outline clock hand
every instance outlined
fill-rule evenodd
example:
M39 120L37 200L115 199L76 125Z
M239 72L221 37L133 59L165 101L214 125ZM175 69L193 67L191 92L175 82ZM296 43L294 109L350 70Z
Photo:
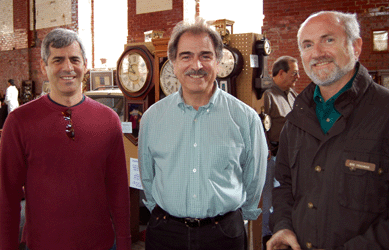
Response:
M132 74L136 74L136 73L133 68L131 64L129 66L129 72L134 73Z

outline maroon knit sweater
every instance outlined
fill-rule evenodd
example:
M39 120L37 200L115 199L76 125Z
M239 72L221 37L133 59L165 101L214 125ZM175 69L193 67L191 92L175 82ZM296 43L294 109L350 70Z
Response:
M20 215L20 201L22 197L22 186L25 185L26 209L26 222L22 239L31 250L92 249L108 250L113 246L116 230L116 242L118 250L130 249L129 197L125 155L119 118L113 110L87 97L78 105L71 107L71 117L75 135L74 141L67 136L65 128L69 122L65 120L62 112L68 109L51 101L47 95L22 106L10 113L5 123L1 139L0 160L0 250L18 249L18 239Z

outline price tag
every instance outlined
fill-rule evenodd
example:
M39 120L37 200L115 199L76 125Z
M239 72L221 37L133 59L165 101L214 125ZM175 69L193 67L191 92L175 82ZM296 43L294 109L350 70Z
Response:
M138 159L135 158L131 158L130 161L130 187L138 189L143 190L143 187L141 182L140 173L138 165Z

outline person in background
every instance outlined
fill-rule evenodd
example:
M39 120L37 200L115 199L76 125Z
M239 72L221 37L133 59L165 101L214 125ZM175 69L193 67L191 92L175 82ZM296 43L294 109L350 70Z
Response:
M265 114L269 115L271 119L271 127L268 132L268 143L270 156L268 160L267 169L266 180L263 192L263 201L262 232L264 249L265 249L267 240L271 237L272 234L269 227L269 217L272 210L272 199L271 194L273 188L279 185L278 181L275 180L274 176L276 156L279 144L279 136L286 120L286 116L292 109L297 94L293 88L299 77L298 60L290 56L280 56L273 64L272 72L273 84L270 89L266 90L263 95L264 105L264 110Z
M219 89L216 80L218 65L222 57L222 41L220 35L207 25L203 19L198 19L193 23L181 22L174 28L168 46L168 56L174 68L174 72L181 84L179 91L166 97L149 108L142 116L139 139L139 156L141 177L146 197L145 204L152 213L146 232L146 249L151 250L192 249L246 250L247 239L243 220L256 220L261 211L258 206L265 178L267 154L268 150L262 124L257 113L250 107L226 92Z
M25 189L25 215L26 219L22 239L28 249L50 250L89 249L107 250L111 249L126 250L131 249L129 205L129 194L124 146L119 118L113 110L83 95L81 91L82 80L87 68L85 50L76 32L64 29L54 29L43 39L41 51L41 70L50 82L51 92L22 106L10 113L5 123L1 138L0 163L0 250L18 249L19 241L20 202L23 195L23 185Z
M13 79L9 79L8 82L8 86L6 90L5 98L4 101L6 105L7 103L8 109L8 114L18 107L19 107L19 103L18 99L19 93L17 88L16 87Z
M274 234L267 244L268 249L282 249L289 246L293 249L389 249L389 124L389 90L373 82L366 68L358 62L362 49L362 41L356 14L349 14L333 11L324 11L310 15L303 23L298 32L298 45L305 71L312 81L296 98L293 110L287 116L287 120L280 137L280 146L278 151L275 176L281 185L273 190L273 202L274 212L270 219Z

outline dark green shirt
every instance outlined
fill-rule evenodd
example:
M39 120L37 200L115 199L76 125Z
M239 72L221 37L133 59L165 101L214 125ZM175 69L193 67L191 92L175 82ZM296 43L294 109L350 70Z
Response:
M354 75L348 83L336 94L326 101L324 101L324 99L321 94L319 86L316 86L314 93L314 100L316 103L316 114L319 121L322 129L325 134L327 133L336 121L341 115L335 108L334 105L335 100L343 93L352 87L352 84L355 78L356 74L356 72Z

